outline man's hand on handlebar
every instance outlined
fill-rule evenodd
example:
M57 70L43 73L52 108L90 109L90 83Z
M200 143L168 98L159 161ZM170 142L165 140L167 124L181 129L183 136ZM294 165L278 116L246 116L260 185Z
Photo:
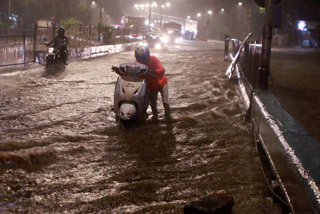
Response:
M153 69L149 69L148 72L152 75L156 76L156 71Z
M114 66L111 67L112 71L119 72L120 71L118 67Z

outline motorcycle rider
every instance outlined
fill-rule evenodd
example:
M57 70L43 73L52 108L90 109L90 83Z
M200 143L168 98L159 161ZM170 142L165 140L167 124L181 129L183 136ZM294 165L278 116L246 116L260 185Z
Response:
M55 52L57 48L60 48L61 54L62 60L63 58L63 62L66 66L68 64L67 61L68 50L67 49L67 43L68 41L66 36L64 36L65 30L63 27L60 27L58 30L58 35L47 45L51 45L55 48Z

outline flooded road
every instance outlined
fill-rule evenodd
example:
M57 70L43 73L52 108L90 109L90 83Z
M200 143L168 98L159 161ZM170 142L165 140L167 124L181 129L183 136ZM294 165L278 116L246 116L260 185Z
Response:
M71 62L65 70L55 73L46 73L44 67L36 65L28 70L0 75L0 82L0 213L173 213L183 213L184 204L214 193L225 193L234 198L233 214L276 214L281 213L279 207L274 204L261 172L250 125L245 123L241 97L236 85L228 81L224 73L229 64L223 61L223 43L184 42L178 46L170 46L166 49L158 51L151 49L151 53L159 58L166 70L169 88L169 100L175 121L169 124L162 120L158 123L147 122L130 131L125 130L115 123L114 113L110 110L113 103L113 92L117 75L109 71L111 66L135 60L133 52L126 52L83 61ZM158 99L158 105L160 120L165 112Z

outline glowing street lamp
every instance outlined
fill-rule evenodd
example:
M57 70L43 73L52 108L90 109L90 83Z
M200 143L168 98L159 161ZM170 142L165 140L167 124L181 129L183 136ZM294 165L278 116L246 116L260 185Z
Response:
M148 31L150 31L151 17L151 0L150 1L150 2L148 6L149 6L149 19L148 23L149 23L148 27Z
M8 10L9 14L8 13L9 16L9 20L11 17L11 0L9 0L9 12Z
M165 6L168 7L170 6L170 3L166 3L166 5L162 5L162 0L160 0L161 9L161 13L160 20L161 18L160 26L161 32L162 30L163 25L162 12L163 14L162 9L163 8L165 8Z
M102 21L102 0L100 0L100 15L99 22L101 25ZM97 5L95 1L92 1L92 7L94 7L94 9Z
M201 13L198 13L197 16L200 17L201 17Z

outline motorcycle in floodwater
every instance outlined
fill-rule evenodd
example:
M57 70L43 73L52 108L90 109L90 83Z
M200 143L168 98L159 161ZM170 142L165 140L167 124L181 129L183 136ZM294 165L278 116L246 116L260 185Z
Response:
M141 75L153 75L148 72L149 69L146 65L135 62L130 62L128 63L123 63L118 67L112 67L112 70L116 72L120 75L117 80L115 87L114 96L114 110L115 114L116 122L120 122L121 125L127 129L131 129L137 124L141 122L145 122L148 117L146 111L148 107L148 93L147 84L145 80L139 77Z
M46 55L45 53L46 64L46 68L50 68L59 67L66 65L67 65L67 61L69 53L68 52L65 47L66 47L66 42L64 42L55 47L54 47L52 43L50 43L46 42L45 44L47 48ZM45 41L48 41L46 40L48 39L44 38Z

